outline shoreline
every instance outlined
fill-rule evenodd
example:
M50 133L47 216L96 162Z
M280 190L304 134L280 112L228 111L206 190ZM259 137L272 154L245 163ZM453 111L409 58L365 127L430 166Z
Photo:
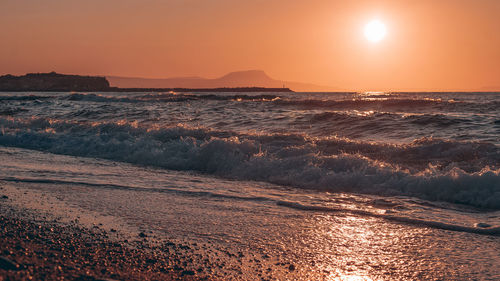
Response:
M388 201L379 198L338 194L326 197L307 192L270 188L264 184L238 183L185 173L144 169L134 166L101 160L63 156L13 149L2 153L5 175L16 175L20 181L5 179L0 180L0 238L0 255L22 266L22 270L0 271L0 280L52 280L57 279L86 280L313 280L358 278L386 280L403 279L442 279L448 276L455 278L466 276L471 279L497 274L498 237L491 237L385 220L382 215L365 216L363 211L353 207L367 207L371 210L386 210L390 216L407 207L418 212L421 208L413 208L414 203L402 200ZM289 202L303 202L305 210L289 207L262 199L277 196L290 198ZM465 240L471 241L453 257L442 250ZM330 204L320 206L313 203L325 199L343 205L339 212ZM121 188L112 184L119 178L130 184ZM136 185L132 177L154 180ZM242 189L245 196L230 196L236 188ZM412 268L391 265L401 262L416 265ZM458 262L471 269L449 266ZM457 214L458 209L436 214ZM492 223L478 218L487 216L478 215L474 221ZM62 175L72 181L58 181ZM476 260L469 260L470 255L478 256ZM430 204L421 206L431 211ZM409 255L401 255L401 251L408 251ZM221 193L220 187L230 191Z
M200 265L196 268L190 257L192 249L188 246L178 245L171 242L165 242L155 245L148 240L148 235L141 232L138 239L134 241L112 239L109 232L97 226L90 229L82 226L76 222L70 223L63 222L57 218L52 219L28 210L23 210L11 205L4 189L0 189L0 238L0 280L61 280L65 279L76 280L205 280L209 279Z
M151 202L143 210L131 208L140 212L144 211L148 214L155 209L156 203L163 203L180 198L172 194L144 193L138 187L137 194L131 190L97 189L85 185L57 184L43 184L0 181L0 225L10 225L12 239L11 248L20 243L27 243L25 237L36 237L37 244L30 244L24 248L46 247L45 233L64 242L49 244L59 246L59 256L73 254L65 250L67 245L82 250L75 255L79 258L52 262L49 269L43 267L44 259L53 249L46 249L36 254L30 253L31 260L26 261L37 274L56 274L53 268L68 262L73 269L72 260L87 264L81 253L98 252L99 256L92 258L95 265L98 260L103 260L98 265L110 266L118 276L110 276L107 267L104 276L100 268L94 272L91 266L92 279L83 279L71 269L65 277L71 280L97 280L104 278L126 280L252 280L256 278L270 280L277 278L293 278L305 271L307 267L300 268L295 256L287 255L274 255L272 249L250 248L242 244L226 244L236 236L223 237L216 233L203 231L194 236L192 228L185 233L181 222L196 223L200 228L211 222L201 218L195 209L186 216L178 214L173 217L166 213L156 211L153 220L117 211L128 205L126 197L140 195L143 200ZM15 272L7 272L0 270L0 280L27 280L27 274L20 276ZM9 250L4 257L23 265L25 261L17 260L25 255L15 256L16 250ZM64 233L75 233L68 236L56 236L62 232L52 233L49 229L64 229ZM110 210L99 208L102 204L115 206ZM154 265L144 264L143 260L154 260ZM84 201L76 201L71 198L75 194ZM4 245L0 243L0 257L3 253ZM114 205L106 199L119 201ZM37 226L45 229L40 234ZM33 280L54 278L38 277ZM64 171L73 170L70 165ZM76 239L83 235L85 240ZM5 236L0 229L0 237ZM1 200L3 195L9 197ZM117 273L116 268L123 271ZM13 161L16 167L19 163ZM86 164L82 163L84 171ZM127 274L132 271L135 275ZM2 276L11 276L6 279Z

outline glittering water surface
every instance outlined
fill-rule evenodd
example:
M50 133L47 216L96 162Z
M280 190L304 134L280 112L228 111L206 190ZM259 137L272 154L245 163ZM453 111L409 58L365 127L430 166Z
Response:
M174 239L210 245L203 254L224 265L213 269L216 276L243 279L275 278L333 280L497 279L500 275L500 148L500 93L220 93L206 94L150 93L1 93L0 98L0 185L37 198L52 198L56 203L49 208L40 203L31 207L69 214L75 212L92 214L96 220L105 216L124 232L137 230L151 231L157 239Z

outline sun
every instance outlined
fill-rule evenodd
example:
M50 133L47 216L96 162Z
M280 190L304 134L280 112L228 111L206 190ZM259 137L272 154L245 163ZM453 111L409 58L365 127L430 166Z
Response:
M374 43L381 41L386 36L387 30L385 24L379 20L373 20L366 24L364 30L364 34L367 40Z

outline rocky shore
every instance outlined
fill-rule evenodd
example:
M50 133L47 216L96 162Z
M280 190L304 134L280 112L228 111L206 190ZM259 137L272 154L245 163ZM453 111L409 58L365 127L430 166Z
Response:
M189 256L190 248L172 243L165 243L154 246L148 242L148 238L146 234L140 232L138 241L114 241L110 239L107 232L97 227L93 229L83 228L76 223L70 224L62 223L56 220L48 220L41 218L27 210L20 210L6 204L9 199L4 195L0 200L0 280L61 280L65 279L74 280L203 280L212 279L205 275L202 268L192 269Z

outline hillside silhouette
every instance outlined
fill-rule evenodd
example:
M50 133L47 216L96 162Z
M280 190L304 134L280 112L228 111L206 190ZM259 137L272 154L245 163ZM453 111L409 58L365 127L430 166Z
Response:
M221 77L213 79L198 77L184 77L157 79L129 77L109 76L106 77L112 86L123 88L211 88L234 87L256 87L277 88L286 87L296 91L329 91L336 90L331 87L311 84L287 81L277 80L270 77L262 70L248 70L246 71L238 71L229 73Z

